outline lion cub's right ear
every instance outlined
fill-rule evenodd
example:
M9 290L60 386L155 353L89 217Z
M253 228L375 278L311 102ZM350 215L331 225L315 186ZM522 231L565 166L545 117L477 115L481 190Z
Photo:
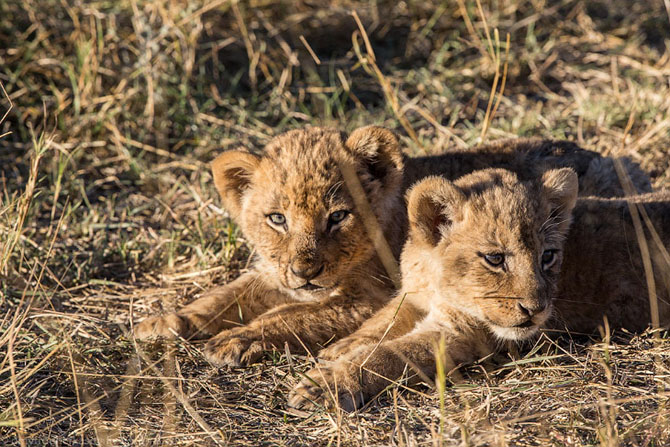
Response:
M574 170L570 168L561 168L546 171L542 176L542 185L545 196L554 206L561 207L569 212L574 208L578 196L579 182L578 177Z
M240 214L242 205L241 201L244 192L249 186L252 175L258 166L260 161L259 157L244 151L234 150L223 152L214 160L211 165L212 172L215 185L221 197L223 205L233 219L237 219Z
M562 232L567 232L569 228L572 218L571 214L577 200L579 186L577 173L570 168L563 168L549 170L544 173L541 180L543 195L549 202L552 208L551 217L555 222L555 228Z
M429 177L413 185L407 194L410 238L416 242L420 242L434 246L438 244L443 235L460 215L461 204L465 201L466 197L460 189L451 182L441 177Z
M369 181L380 187L382 194L386 196L396 194L400 190L404 165L402 151L397 137L391 130L378 126L366 126L353 131L345 142L345 146L362 166L369 176Z

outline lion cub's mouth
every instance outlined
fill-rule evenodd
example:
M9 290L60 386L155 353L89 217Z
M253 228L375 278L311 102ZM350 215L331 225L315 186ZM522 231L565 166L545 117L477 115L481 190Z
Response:
M535 324L531 318L523 323L514 326L512 327L519 328L531 328L536 326L536 322Z
M322 286L321 286L308 282L302 286L296 288L299 290L314 291L319 290L324 290L327 288Z

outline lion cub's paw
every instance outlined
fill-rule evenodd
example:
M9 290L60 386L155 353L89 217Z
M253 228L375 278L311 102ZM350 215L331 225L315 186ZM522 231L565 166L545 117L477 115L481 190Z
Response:
M374 345L375 341L367 337L347 337L336 342L319 351L318 356L319 359L331 361L336 361L344 356L349 354L362 347Z
M314 410L323 407L330 407L333 401L327 398L328 394L327 385L328 379L324 380L321 375L329 375L333 372L327 367L321 367L319 371L315 369L311 370L307 374L293 389L290 393L288 399L288 406L298 409L305 410Z
M233 366L235 367L252 364L261 358L266 346L260 337L256 337L250 333L233 329L224 331L215 336L206 344L205 351L205 357L212 363L218 366Z
M134 327L134 336L139 339L144 339L160 337L168 339L173 339L184 335L186 324L184 320L180 316L175 313L171 313L165 315L150 317L142 321Z
M337 399L338 406L346 412L353 412L364 404L364 396L361 388L353 378L344 377L348 375L345 371L327 367L319 367L311 370L289 394L288 405L293 408L311 411L321 408L330 409L334 408L334 398Z

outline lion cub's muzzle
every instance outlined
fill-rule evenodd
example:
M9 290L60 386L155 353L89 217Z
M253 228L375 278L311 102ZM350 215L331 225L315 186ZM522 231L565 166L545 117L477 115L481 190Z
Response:
M547 300L512 298L501 298L487 298L479 301L479 305L487 319L496 333L501 337L510 339L519 340L527 338L531 336L547 321L551 314L551 303Z
M516 303L520 319L521 318L525 320L520 323L515 324L512 326L522 328L535 326L544 323L544 319L542 316L548 305L548 303L537 302L527 303L521 301Z
M289 264L287 275L287 280L292 289L311 291L319 290L331 287L333 287L324 275L325 267L325 263L320 260L295 260Z
M290 267L291 273L297 277L305 280L309 281L317 277L322 273L324 269L324 263L316 264L300 264L292 263Z

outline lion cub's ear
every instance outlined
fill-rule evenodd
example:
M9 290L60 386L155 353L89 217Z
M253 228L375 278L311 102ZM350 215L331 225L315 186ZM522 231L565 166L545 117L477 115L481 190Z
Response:
M547 170L542 177L542 191L544 196L556 211L552 211L552 215L556 216L558 226L561 232L567 231L571 221L571 213L576 203L579 187L577 174L570 168Z
M368 183L377 181L381 183L381 194L388 194L395 193L402 185L403 157L399 142L395 134L386 128L375 126L366 126L353 131L346 141L345 146L349 149L356 160L361 163L367 174L367 178L360 178L364 183Z
M572 168L550 169L543 174L542 179L543 192L545 196L553 205L569 212L573 209L576 203L578 192L578 176Z
M241 211L241 202L243 192L249 187L251 176L258 166L260 158L247 152L237 150L225 151L212 162L211 167L215 185L221 197L224 206L233 219L237 219Z
M425 243L434 246L438 244L443 235L455 221L460 218L460 209L466 198L462 191L452 183L441 177L429 177L413 185L407 194L409 223L410 227L410 236L413 241Z

